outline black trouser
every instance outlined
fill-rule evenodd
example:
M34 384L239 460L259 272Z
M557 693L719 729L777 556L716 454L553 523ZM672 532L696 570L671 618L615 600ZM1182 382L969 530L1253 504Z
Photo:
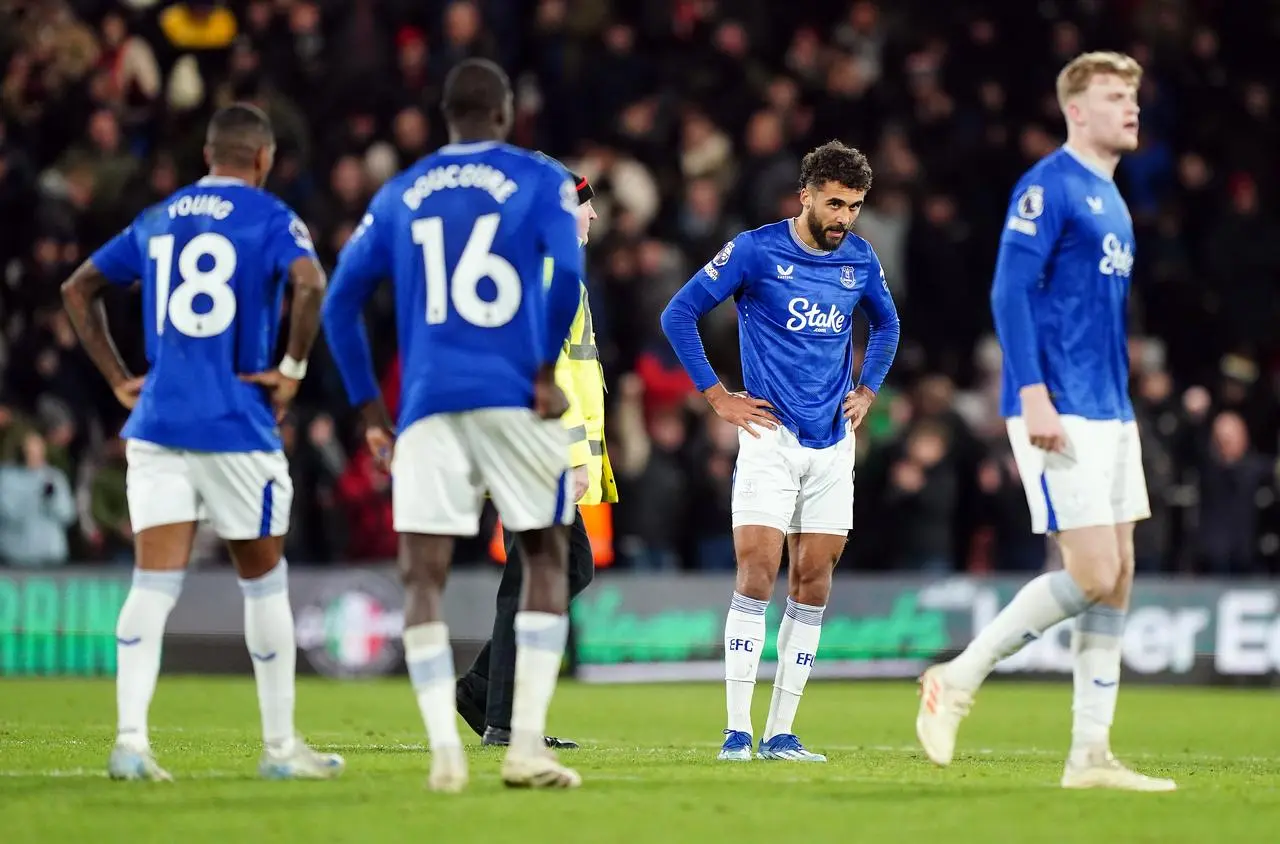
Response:
M460 685L474 701L486 701L486 725L509 730L513 705L516 652L514 621L519 608L523 570L523 561L510 533L504 531L507 559L497 593L495 621L491 639L479 653ZM589 585L594 575L594 560L589 538L582 516L578 510L570 532L568 564L569 596L571 600Z

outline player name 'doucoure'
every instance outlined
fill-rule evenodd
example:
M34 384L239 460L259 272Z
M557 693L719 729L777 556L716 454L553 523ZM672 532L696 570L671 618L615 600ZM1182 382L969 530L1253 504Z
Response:
M452 164L433 168L415 180L402 196L403 201L410 210L416 211L427 197L438 190L460 188L473 188L485 190L500 204L505 203L518 189L518 184L502 171L487 164L472 164L460 165Z
M234 211L235 205L230 201L218 195L199 194L199 195L184 195L168 205L168 214L171 220L181 216L208 216L218 220L224 220Z

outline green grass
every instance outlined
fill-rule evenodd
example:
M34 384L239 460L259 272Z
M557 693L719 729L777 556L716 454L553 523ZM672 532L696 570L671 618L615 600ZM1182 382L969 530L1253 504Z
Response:
M1143 771L1176 777L1182 790L1173 794L1066 792L1056 787L1069 728L1069 686L993 683L985 688L961 736L961 751L949 770L934 769L915 748L913 723L917 700L911 683L812 683L796 727L810 747L831 756L829 765L716 763L724 696L719 684L594 687L563 683L553 706L551 731L584 740L584 750L563 753L584 774L584 788L573 793L509 792L498 782L499 751L472 748L472 785L462 796L436 796L423 789L428 762L420 720L406 680L347 684L309 679L299 685L299 723L313 744L345 753L349 769L337 783L271 783L255 780L258 720L251 679L162 678L152 712L152 746L177 783L110 783L102 773L113 735L114 689L110 681L0 680L0 842L157 842L239 844L253 842L590 842L596 844L920 840L926 836L945 842L1153 842L1225 842L1236 836L1271 840L1280 826L1280 730L1274 693L1149 687L1124 689L1114 735L1117 753ZM756 725L762 724L770 687L762 682L756 694Z

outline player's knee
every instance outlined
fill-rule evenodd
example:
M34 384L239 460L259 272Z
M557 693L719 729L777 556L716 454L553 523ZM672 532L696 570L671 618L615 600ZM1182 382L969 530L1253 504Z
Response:
M1099 553L1079 560L1071 574L1088 601L1092 603L1105 600L1114 594L1121 582L1122 570L1119 556L1115 554L1105 554Z
M521 532L516 536L516 544L520 549L521 557L530 568L557 568L568 565L568 532L563 526L553 525L549 527Z
M776 576L776 565L761 555L745 555L739 559L736 582L736 591L742 595L760 600L769 600L772 595Z
M833 569L832 562L828 560L811 561L802 559L794 579L794 591L791 597L799 603L811 606L825 606L828 601L831 589Z
M774 581L763 573L758 571L745 571L740 567L735 591L746 597L764 601L768 601L772 595Z
M451 544L436 537L402 535L398 562L402 582L406 590L410 592L421 589L438 589L442 584L447 572L452 554Z
M734 543L737 566L736 588L739 594L760 600L768 600L772 595L781 562L784 535L782 531L762 525L743 525L734 528Z

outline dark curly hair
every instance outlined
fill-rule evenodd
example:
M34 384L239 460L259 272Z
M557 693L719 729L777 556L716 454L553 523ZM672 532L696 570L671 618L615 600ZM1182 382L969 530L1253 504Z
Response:
M832 180L852 190L869 191L873 176L867 157L857 149L846 145L837 140L831 140L806 154L801 165L799 184L801 188L820 186Z

